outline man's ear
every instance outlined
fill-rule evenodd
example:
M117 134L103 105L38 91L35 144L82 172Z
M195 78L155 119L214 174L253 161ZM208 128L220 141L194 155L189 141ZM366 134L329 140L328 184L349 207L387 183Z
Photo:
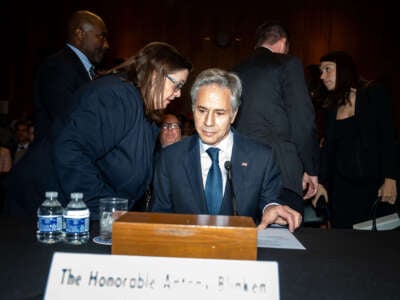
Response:
M74 34L76 38L80 41L82 41L84 39L85 35L86 34L84 30L83 30L79 27L78 27L74 30Z
M284 37L283 39L282 37L282 45L283 43L282 48L283 46L282 51L281 53L284 54L288 54L289 52L289 43L288 39Z
M286 54L286 38L282 37L284 38L279 39L278 44L279 42L279 51L277 51L281 54Z

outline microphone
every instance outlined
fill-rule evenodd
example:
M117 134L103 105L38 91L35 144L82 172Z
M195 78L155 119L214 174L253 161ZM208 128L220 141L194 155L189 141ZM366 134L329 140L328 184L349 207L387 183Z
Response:
M377 197L377 198L374 203L373 203L371 208L372 214L372 223L371 230L374 231L378 231L376 221L376 216L377 208L381 200L381 197Z
M321 195L318 199L316 205L316 209L315 207L317 217L321 217L325 220L330 218L330 214L329 211L324 195Z
M225 161L224 166L227 172L227 181L229 185L231 194L232 205L233 211L233 215L235 216L239 215L238 214L236 206L236 199L233 187L232 178L232 165L230 161Z

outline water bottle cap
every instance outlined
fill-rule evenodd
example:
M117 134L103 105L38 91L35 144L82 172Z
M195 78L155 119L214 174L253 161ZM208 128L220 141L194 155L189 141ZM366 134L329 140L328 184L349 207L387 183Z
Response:
M83 193L75 192L76 193L71 193L70 195L71 199L83 199Z
M45 193L45 197L48 198L54 198L58 196L58 192L54 191L46 191Z

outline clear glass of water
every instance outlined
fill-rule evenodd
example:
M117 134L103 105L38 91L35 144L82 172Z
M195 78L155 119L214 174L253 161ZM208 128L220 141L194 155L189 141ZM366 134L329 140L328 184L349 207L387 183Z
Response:
M111 245L112 243L112 225L115 219L116 219L123 214L128 210L128 199L112 197L104 198L99 199L99 210L100 236L93 238L94 242L102 244Z

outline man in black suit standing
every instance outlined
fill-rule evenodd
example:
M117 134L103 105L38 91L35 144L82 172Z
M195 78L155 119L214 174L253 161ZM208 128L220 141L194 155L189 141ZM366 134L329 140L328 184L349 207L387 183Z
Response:
M22 159L11 170L4 182L4 193L5 203L4 210L6 214L16 216L34 216L37 208L43 200L45 192L51 190L60 191L60 187L54 175L51 150L51 145L54 137L57 137L62 127L65 123L74 105L70 96L84 84L95 78L94 66L100 63L109 47L107 39L107 29L102 19L94 13L84 10L73 12L68 22L67 31L67 44L62 50L48 58L39 68L35 85L34 103L35 115L35 138L34 142ZM63 193L58 193L61 201Z
M314 117L314 110L308 92L304 77L304 71L301 61L296 57L287 55L289 49L288 32L280 23L263 23L256 32L256 49L252 55L232 70L241 78L243 86L242 104L237 116L235 126L239 132L243 133L253 138L257 141L271 146L276 154L282 174L283 187L280 198L295 207L299 211L303 211L303 200L311 197L316 194L318 183L318 175L319 152Z
M234 215L251 216L259 225L258 229L263 229L270 224L275 223L288 226L291 232L301 224L301 214L290 207L281 204L279 197L281 186L280 172L271 148L256 142L230 129L236 116L240 102L241 86L240 79L234 74L218 69L209 69L200 73L191 88L192 106L195 126L197 134L188 137L163 149L157 162L154 179L152 211L193 214Z
M69 96L85 83L95 78L94 67L101 62L109 46L107 39L107 31L106 26L102 19L97 15L89 11L81 10L73 13L68 21L67 32L67 42L65 48L51 56L41 65L37 75L34 98L35 114L35 138L39 141L50 133L50 129L54 125L55 121L60 121L59 127L68 115L72 105L68 101ZM57 134L57 129L53 128L53 134Z

